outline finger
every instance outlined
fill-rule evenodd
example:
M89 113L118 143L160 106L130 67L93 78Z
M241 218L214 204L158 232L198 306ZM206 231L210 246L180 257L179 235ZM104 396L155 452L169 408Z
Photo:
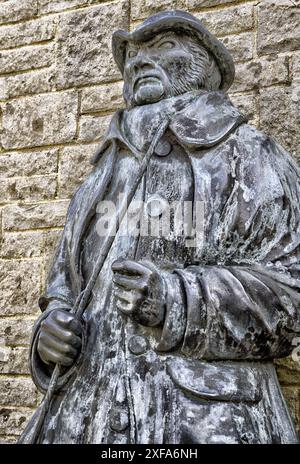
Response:
M55 350L56 351L68 356L74 359L77 355L79 346L75 347L78 349L76 349L71 345L61 341L54 336L50 334L44 332L40 334L39 338L40 346L43 347Z
M132 275L149 275L153 272L150 269L140 263L130 260L116 260L112 265L112 271Z
M124 276L119 274L115 274L113 278L113 282L117 285L122 287L126 289L136 290L142 292L142 293L146 293L147 289L147 284L144 279L140 278L133 278Z
M42 359L48 361L65 366L71 366L74 362L75 361L71 358L62 354L62 353L58 352L53 349L44 347L42 347L39 351Z
M119 300L116 302L116 306L118 310L125 314L130 314L134 311L135 307L132 303L128 303L121 301L123 300Z
M114 291L114 295L116 299L121 300L126 303L130 303L135 304L139 303L142 299L143 297L144 296L139 293L130 291L124 291L123 289L116 287Z
M79 320L71 314L67 312L63 311L55 311L53 315L53 319L61 326L65 328L69 329L75 333L75 334L80 335L82 332L82 326Z
M69 330L64 329L57 324L52 321L45 321L41 323L41 330L50 334L62 341L72 345L73 347L78 346L79 342L81 345L81 341L80 337L79 337Z

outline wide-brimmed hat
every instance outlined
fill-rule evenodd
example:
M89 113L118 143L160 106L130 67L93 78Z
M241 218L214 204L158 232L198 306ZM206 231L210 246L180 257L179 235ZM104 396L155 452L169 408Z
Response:
M162 31L166 31L185 32L192 33L207 50L212 54L216 61L220 71L222 78L220 89L227 90L233 82L235 73L234 63L231 55L224 45L206 29L200 20L188 13L180 10L171 10L152 15L142 23L131 33L123 30L117 30L112 37L112 47L114 58L122 74L124 69L126 47L129 42L143 42L148 40Z

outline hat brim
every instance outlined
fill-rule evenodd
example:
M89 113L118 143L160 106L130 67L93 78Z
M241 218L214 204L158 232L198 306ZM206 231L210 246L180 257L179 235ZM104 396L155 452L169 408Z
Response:
M231 55L224 45L205 28L200 21L193 17L185 18L178 14L174 14L171 16L162 16L158 19L151 21L144 25L140 25L137 29L130 33L123 30L117 30L112 37L112 48L115 61L122 74L124 73L125 53L128 42L144 42L163 31L167 31L186 32L191 33L196 36L199 41L213 56L216 61L220 71L222 79L220 89L225 91L229 89L233 82L235 74L235 66Z

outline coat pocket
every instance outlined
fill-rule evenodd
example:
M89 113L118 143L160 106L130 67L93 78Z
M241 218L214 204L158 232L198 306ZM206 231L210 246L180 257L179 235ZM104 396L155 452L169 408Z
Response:
M176 385L185 391L198 397L207 400L231 402L237 402L256 403L260 401L262 397L262 390L258 366L255 367L237 362L210 362L175 358L167 360L167 371Z

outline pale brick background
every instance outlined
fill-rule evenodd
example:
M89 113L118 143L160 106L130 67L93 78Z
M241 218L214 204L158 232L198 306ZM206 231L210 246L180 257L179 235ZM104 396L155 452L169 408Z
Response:
M203 20L206 24L231 50L236 60L237 74L231 93L232 100L247 113L255 126L274 136L294 155L299 147L299 102L300 80L299 51L300 47L299 0L248 1L242 0L120 0L103 2L98 0L0 0L0 96L1 104L0 187L0 223L1 227L0 276L0 441L14 442L40 400L28 373L27 356L32 324L39 313L36 302L42 289L53 251L64 224L65 213L72 193L90 169L89 160L106 129L112 113L121 104L121 77L114 64L110 50L111 32L118 28L131 28L154 11L174 7L187 9ZM300 427L300 364L290 361L280 362L278 370L281 382L295 420Z

